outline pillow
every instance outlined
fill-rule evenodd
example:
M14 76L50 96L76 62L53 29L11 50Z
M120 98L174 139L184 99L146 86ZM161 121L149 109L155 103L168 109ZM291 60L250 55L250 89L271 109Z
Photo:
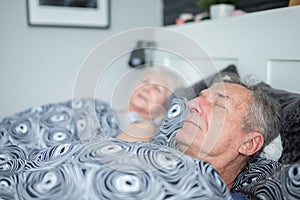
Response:
M300 94L293 93L288 91L275 89L264 83L260 83L263 85L265 91L267 92L274 98L278 101L282 109L281 113L282 117L282 127L280 131L283 149L282 154L279 160L282 163L295 163L300 161L300 155L299 151L300 147Z
M187 99L188 100L190 100L194 98L203 90L209 87L213 82L213 81L218 74L221 73L226 72L236 74L238 77L239 75L237 69L235 65L229 65L218 73L213 74L189 87L180 88L175 91L168 99L166 104L166 108L170 107L170 104L172 104L172 100L177 97L183 97Z
M282 155L283 148L282 145L281 135L279 134L269 145L265 146L263 150L260 154L260 156L264 158L269 159L276 161L278 161Z

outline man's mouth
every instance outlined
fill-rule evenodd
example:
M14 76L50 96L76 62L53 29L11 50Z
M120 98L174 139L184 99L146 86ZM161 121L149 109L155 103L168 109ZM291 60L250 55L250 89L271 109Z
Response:
M184 123L189 123L195 126L201 130L203 129L196 123L190 120L184 120Z

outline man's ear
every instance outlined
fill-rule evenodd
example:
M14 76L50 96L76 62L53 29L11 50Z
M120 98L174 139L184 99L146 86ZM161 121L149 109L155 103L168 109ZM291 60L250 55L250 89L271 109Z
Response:
M248 156L250 156L254 154L259 151L262 147L264 143L264 139L261 133L257 132L250 132L252 133L248 133L248 139L240 146L239 151L242 154Z

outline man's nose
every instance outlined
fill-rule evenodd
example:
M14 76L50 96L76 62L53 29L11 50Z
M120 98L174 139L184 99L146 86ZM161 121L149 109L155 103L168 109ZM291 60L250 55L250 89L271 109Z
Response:
M187 103L187 107L189 108L190 112L195 112L201 114L202 112L202 111L199 104L198 99L199 101L199 97L198 97L196 98L195 98L191 100Z
M187 107L189 108L190 112L198 112L196 113L201 114L207 110L209 105L209 104L207 100L204 96L200 96L191 100L187 103Z

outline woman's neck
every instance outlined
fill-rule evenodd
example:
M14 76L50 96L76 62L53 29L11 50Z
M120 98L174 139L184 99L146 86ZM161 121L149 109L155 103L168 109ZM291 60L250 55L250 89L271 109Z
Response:
M150 118L150 117L149 113L143 110L144 109L139 109L135 107L131 106L128 106L125 110L125 112L134 112L138 113L140 117L146 120L149 120Z

